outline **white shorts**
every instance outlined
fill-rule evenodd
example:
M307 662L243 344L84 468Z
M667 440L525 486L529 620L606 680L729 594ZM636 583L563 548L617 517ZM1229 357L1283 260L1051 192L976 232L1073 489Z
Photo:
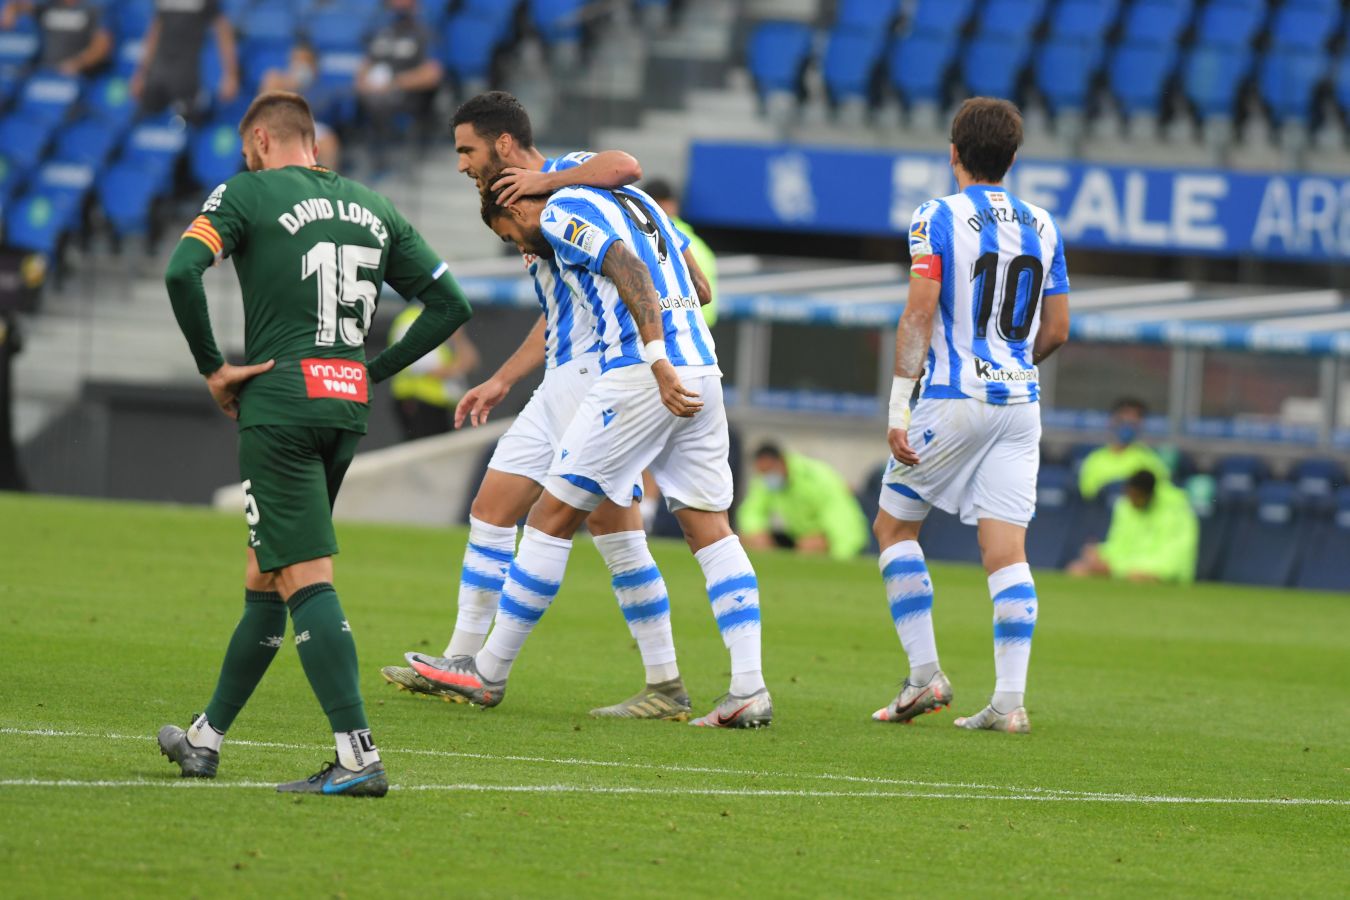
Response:
M909 441L922 461L912 468L891 459L884 477L878 505L890 515L903 521L922 521L931 505L958 516L969 526L985 517L1026 527L1034 516L1040 453L1041 424L1038 404L993 405L974 399L922 399L916 407L908 430Z
M547 371L542 382L506 432L500 438L487 467L501 472L523 476L543 485L563 434L600 373L599 354L585 354Z
M733 495L732 474L728 459L729 440L720 373L715 367L677 368L684 387L700 395L704 407L692 418L676 417L665 408L649 366L630 366L603 374L595 383L563 437L545 486L550 493L577 509L593 510L606 496L619 506L628 506L633 497L632 486L648 468L672 510L685 508L722 512L730 507Z

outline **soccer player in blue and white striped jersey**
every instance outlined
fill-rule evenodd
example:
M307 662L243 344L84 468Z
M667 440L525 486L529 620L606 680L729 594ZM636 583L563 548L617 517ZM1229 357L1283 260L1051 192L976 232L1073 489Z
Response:
M732 497L728 431L714 343L698 308L710 295L706 279L686 253L689 244L652 199L633 187L610 191L573 186L544 197L521 197L508 210L490 194L484 196L483 217L498 235L523 251L556 260L565 279L575 279L597 318L602 371L562 439L539 501L532 508L520 547L508 573L494 629L479 654L438 662L446 683L474 702L501 695L514 660L561 586L574 535L593 510L606 502L630 507L632 483L649 469L678 520L704 574L712 609L732 661L730 691L694 725L714 727L760 727L772 722L772 703L762 675L757 577L726 516Z
M940 669L932 624L933 586L918 539L926 513L934 505L977 527L993 605L996 685L990 704L974 715L955 720L961 728L1029 732L1023 697L1038 600L1025 552L1025 531L1034 514L1041 430L1037 365L1066 341L1069 327L1068 282L1061 234L1048 212L1011 194L1001 184L1022 141L1022 120L1016 106L1004 100L973 98L964 103L953 120L951 160L960 192L924 203L914 214L909 235L912 263L909 299L897 329L895 378L890 403L888 439L893 457L884 478L875 530L881 549L880 565L895 625L911 670L897 699L873 715L878 721L903 722L951 704L952 686ZM920 397L911 415L910 400L917 383Z
M472 655L481 649L497 611L505 576L516 548L517 523L538 499L561 436L601 370L595 317L574 284L565 283L554 260L527 253L525 258L542 311L541 318L519 349L487 381L469 390L457 406L456 425L481 424L517 381L544 363L544 381L499 441L471 508L469 540L461 569L456 624L444 656ZM645 687L626 701L592 710L593 716L683 719L691 710L677 665L665 583L649 551L638 510L606 502L597 511L589 524L597 547L610 570L613 589L645 667ZM535 189L585 182L618 187L636 180L642 173L635 159L616 150L598 154L579 152L547 160L535 149L529 116L516 99L505 92L489 92L470 99L457 110L453 123L460 168L482 189L489 185ZM411 667L391 666L381 670L387 680L415 692L448 694L433 658L415 654Z

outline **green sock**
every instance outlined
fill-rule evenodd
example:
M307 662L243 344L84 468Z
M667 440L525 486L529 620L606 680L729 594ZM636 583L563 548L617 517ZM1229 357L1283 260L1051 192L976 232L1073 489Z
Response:
M336 733L366 730L368 726L359 687L359 671L355 644L336 592L330 583L315 583L297 590L288 600L300 660L313 690Z
M205 711L206 719L221 734L228 730L262 678L283 642L286 629L286 608L280 595L274 592L258 592L246 590L244 611L228 645L214 694Z

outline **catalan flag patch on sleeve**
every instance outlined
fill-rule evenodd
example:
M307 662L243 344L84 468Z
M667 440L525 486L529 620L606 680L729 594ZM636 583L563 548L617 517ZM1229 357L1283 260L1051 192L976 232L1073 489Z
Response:
M215 256L221 256L223 249L223 242L219 234L205 215L196 217L183 234L182 238L194 238L205 244Z

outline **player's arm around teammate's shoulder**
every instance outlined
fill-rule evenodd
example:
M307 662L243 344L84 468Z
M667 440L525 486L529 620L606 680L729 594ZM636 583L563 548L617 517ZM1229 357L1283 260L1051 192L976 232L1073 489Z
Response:
M663 403L674 415L687 418L703 409L697 393L686 390L666 355L663 320L659 298L648 269L621 241L615 241L605 253L602 264L602 273L612 281L633 319L644 345L644 357L651 367L661 393Z
M498 203L507 207L521 197L545 195L565 187L583 185L606 189L614 189L635 183L642 178L642 168L637 159L623 151L610 150L586 155L585 159L577 164L568 166L558 166L549 172L513 167L504 169L492 188L499 192Z

